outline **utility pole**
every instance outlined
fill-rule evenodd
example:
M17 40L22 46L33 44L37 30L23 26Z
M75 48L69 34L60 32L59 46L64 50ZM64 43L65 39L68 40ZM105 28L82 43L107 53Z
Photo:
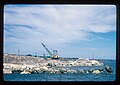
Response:
M20 49L18 49L18 57L20 54Z
M37 57L37 52L35 52L35 57Z

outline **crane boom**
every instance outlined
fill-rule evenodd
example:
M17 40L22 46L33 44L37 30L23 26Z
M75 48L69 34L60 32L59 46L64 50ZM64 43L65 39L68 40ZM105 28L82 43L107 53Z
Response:
M41 43L45 49L49 54L51 57L52 55L52 54L43 43Z

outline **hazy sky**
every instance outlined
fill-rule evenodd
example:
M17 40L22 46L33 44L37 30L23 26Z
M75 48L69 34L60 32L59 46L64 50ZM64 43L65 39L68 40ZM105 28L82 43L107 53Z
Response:
M57 49L60 56L63 57L72 57L93 58L93 54L95 58L104 58L115 59L116 57L116 6L114 5L27 5L21 4L23 5L5 5L4 8L4 53L17 53L19 48L20 50L20 54L35 54L37 51L37 54L42 55L43 53L48 54L41 44L42 43L44 43L48 48L51 52L55 49Z

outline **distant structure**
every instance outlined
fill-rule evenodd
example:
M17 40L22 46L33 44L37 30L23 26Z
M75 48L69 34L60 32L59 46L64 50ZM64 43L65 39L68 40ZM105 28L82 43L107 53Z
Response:
M18 57L20 54L20 49L18 49Z
M37 52L35 52L35 57L37 57Z
M52 59L59 59L58 53L57 50L53 50L53 54L49 51L47 47L42 43L41 42L42 45L49 54Z

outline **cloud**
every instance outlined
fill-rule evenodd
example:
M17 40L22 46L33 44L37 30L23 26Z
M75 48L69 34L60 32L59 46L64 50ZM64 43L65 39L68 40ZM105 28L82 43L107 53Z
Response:
M79 42L83 40L89 40L89 38L92 32L97 33L108 33L106 32L116 31L116 14L115 7L114 5L110 5L106 6L105 5L99 6L84 6L62 5L5 5L4 10L4 22L5 42L12 42L21 43L21 45L26 46L26 50L28 48L37 48L40 46L41 42L46 43L50 48L59 47L63 47L69 45L69 43L78 42L79 40Z

